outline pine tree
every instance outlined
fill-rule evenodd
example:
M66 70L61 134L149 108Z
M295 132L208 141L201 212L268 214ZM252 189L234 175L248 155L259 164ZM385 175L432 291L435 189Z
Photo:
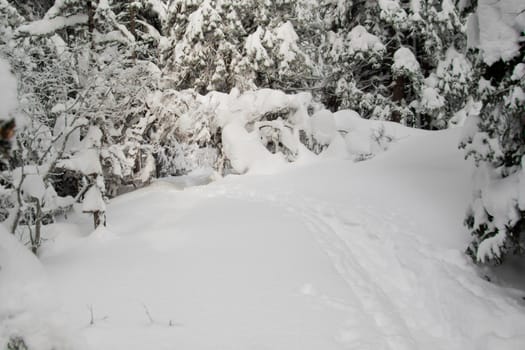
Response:
M465 223L474 238L466 251L475 262L501 264L509 254L522 254L525 250L525 194L523 190L525 182L525 113L525 47L524 43L525 27L521 27L521 32L512 27L514 23L485 17L481 11L474 14L480 26L471 30L473 36L472 40L480 49L483 60L484 76L480 80L478 98L482 103L482 108L474 109L467 121L466 130L461 146L466 151L466 156L474 160L477 166L474 179L475 192L466 216ZM491 41L491 34L497 35L500 30L506 30L508 41L494 45ZM525 10L525 5L506 1L507 10L517 14ZM501 11L496 4L483 3L484 6L492 6L493 14ZM479 36L479 30L485 31L484 36ZM482 39L476 42L476 38Z
M381 1L327 2L322 10L327 34L325 53L325 88L322 94L323 101L330 109L353 108L366 118L398 121L411 126L426 128L442 128L447 126L448 116L464 107L459 102L463 96L458 92L465 90L470 81L465 81L459 88L453 78L464 79L469 73L468 64L464 64L465 72L456 72L457 77L446 74L444 65L449 64L453 53L465 48L465 38L462 19L450 1L407 1L379 0ZM418 68L411 72L397 68L406 65L405 58L416 63L411 66ZM454 97L451 101L443 95Z
M287 0L274 1L262 0L255 1L225 0L221 1L209 0L196 1L178 0L170 4L166 33L170 34L171 48L163 53L166 74L173 87L179 89L194 88L200 93L211 91L229 92L234 86L242 91L265 87L289 90L304 88L312 83L309 79L313 74L312 62L297 33L305 31L305 23L297 17L299 7L304 1L298 2Z

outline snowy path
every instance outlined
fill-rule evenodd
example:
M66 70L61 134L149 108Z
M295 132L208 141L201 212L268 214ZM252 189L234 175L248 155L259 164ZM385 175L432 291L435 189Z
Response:
M452 142L455 134L450 133L412 140L376 160L357 164L335 160L297 168L276 176L230 177L210 185L179 190L172 184L160 182L142 190L115 199L109 207L109 225L107 230L85 235L60 234L47 248L42 259L75 327L80 329L93 349L375 349L523 349L525 345L525 308L518 291L504 290L481 279L461 252L468 237L461 237L462 209L468 193L468 175ZM420 159L417 150L423 148L431 159ZM94 324L90 325L90 309L94 310Z

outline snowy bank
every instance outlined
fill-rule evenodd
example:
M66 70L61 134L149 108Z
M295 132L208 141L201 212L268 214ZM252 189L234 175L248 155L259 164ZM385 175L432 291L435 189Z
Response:
M114 199L108 204L108 228L82 238L65 229L55 239L62 247L47 246L43 252L43 263L57 287L75 326L86 326L86 304L93 306L96 322L83 331L95 350L134 349L211 349L341 350L345 349L462 350L520 350L525 341L522 292L490 283L481 277L464 252L468 234L462 224L464 209L468 202L471 166L456 147L460 129L406 135L407 130L393 126L390 132L402 140L369 161L356 162L331 157L299 166L291 166L275 175L227 176L205 186L181 189L186 183L160 182ZM348 125L336 124L348 130L369 129L368 122L356 119Z
M32 254L12 235L0 225L0 349L25 349L24 344L31 350L47 350L52 349L59 350L80 349L84 348L78 334L71 329L63 315L58 310L58 306L53 291L46 278L47 274L36 257Z

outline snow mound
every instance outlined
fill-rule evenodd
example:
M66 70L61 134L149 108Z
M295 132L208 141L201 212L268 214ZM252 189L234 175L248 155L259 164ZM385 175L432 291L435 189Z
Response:
M200 149L205 145L212 147L219 147L215 164L201 163L199 167L210 167L223 174L228 173L244 174L249 173L274 173L282 169L284 165L300 160L304 163L315 159L315 155L363 160L387 149L390 143L417 132L397 123L364 120L354 111L341 111L333 114L314 100L310 93L287 94L280 90L263 89L241 93L234 88L230 93L211 92L206 95L199 95L189 90L181 92L171 91L162 96L158 94L152 98L152 104L158 103L164 110L176 111L174 123L180 139L194 140ZM179 105L166 105L169 96L169 101L178 101ZM70 167L75 163L73 159L65 163ZM180 101L184 101L185 108L180 109Z
M333 114L337 129L344 138L348 155L355 160L363 160L371 157L388 149L390 143L406 138L412 135L424 134L425 131L406 127L398 123L364 119L356 112L352 110L342 110Z
M231 163L231 165L236 172L242 174L247 172L268 173L273 173L279 166L284 164L285 160L281 156L276 154L272 154L260 143L256 134L247 132L243 126L235 123L229 123L223 130L222 136L223 150L225 154Z
M57 311L57 306L46 278L46 274L37 258L32 254L0 225L0 348L9 349L16 344L21 345L22 341L30 350L45 350L54 349L58 350L83 349L84 346L75 333L68 325L63 315Z
M437 132L417 132L391 123L382 123L386 132L405 139L369 161L356 163L332 158L287 169L273 176L228 176L208 185L180 190L170 183L158 183L112 200L108 206L109 228L96 230L89 238L69 237L70 248L66 249L69 240L56 237L62 248L44 251L43 263L56 285L75 326L81 327L94 349L264 349L339 350L343 349L520 350L525 342L522 291L502 287L483 279L463 251L469 237L461 221L469 198L472 170L457 147L459 128ZM370 130L373 123L362 119L352 111L335 113L335 126L349 130ZM95 324L87 327L86 304L93 305ZM245 132L242 124L227 124L234 131ZM329 120L330 114L322 111L320 119ZM340 144L337 133L330 146ZM62 235L72 235L63 228Z

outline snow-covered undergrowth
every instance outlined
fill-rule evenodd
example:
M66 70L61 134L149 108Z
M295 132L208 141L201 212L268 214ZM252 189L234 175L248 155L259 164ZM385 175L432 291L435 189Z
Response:
M456 130L409 135L411 130L385 125L384 129L398 139L388 150L367 161L358 162L337 157L321 157L285 167L271 176L255 172L242 176L231 175L208 184L203 172L193 179L158 181L146 188L116 198L108 204L108 227L90 233L90 222L54 224L46 234L48 239L42 248L41 261L57 291L73 327L81 331L93 349L348 349L521 349L525 343L523 291L486 282L462 251L470 238L461 223L470 192L471 168L456 147L460 132ZM351 132L376 129L374 123L351 117L351 112L339 112L335 118L348 113L347 124L335 126ZM348 149L348 142L338 140L340 146Z
M356 111L346 110L332 113L316 102L309 93L287 94L279 90L263 89L241 93L236 88L230 93L211 92L206 95L200 95L191 90L180 91L168 90L151 95L148 102L152 110L152 116L162 125L156 134L173 133L180 145L179 156L165 160L172 163L172 173L186 172L201 167L209 166L222 173L273 173L282 168L286 163L308 159L317 154L325 152L324 156L361 160L369 158L387 149L390 142L421 131L402 127L394 123L377 121L373 122L363 121ZM165 139L161 135L159 140Z

